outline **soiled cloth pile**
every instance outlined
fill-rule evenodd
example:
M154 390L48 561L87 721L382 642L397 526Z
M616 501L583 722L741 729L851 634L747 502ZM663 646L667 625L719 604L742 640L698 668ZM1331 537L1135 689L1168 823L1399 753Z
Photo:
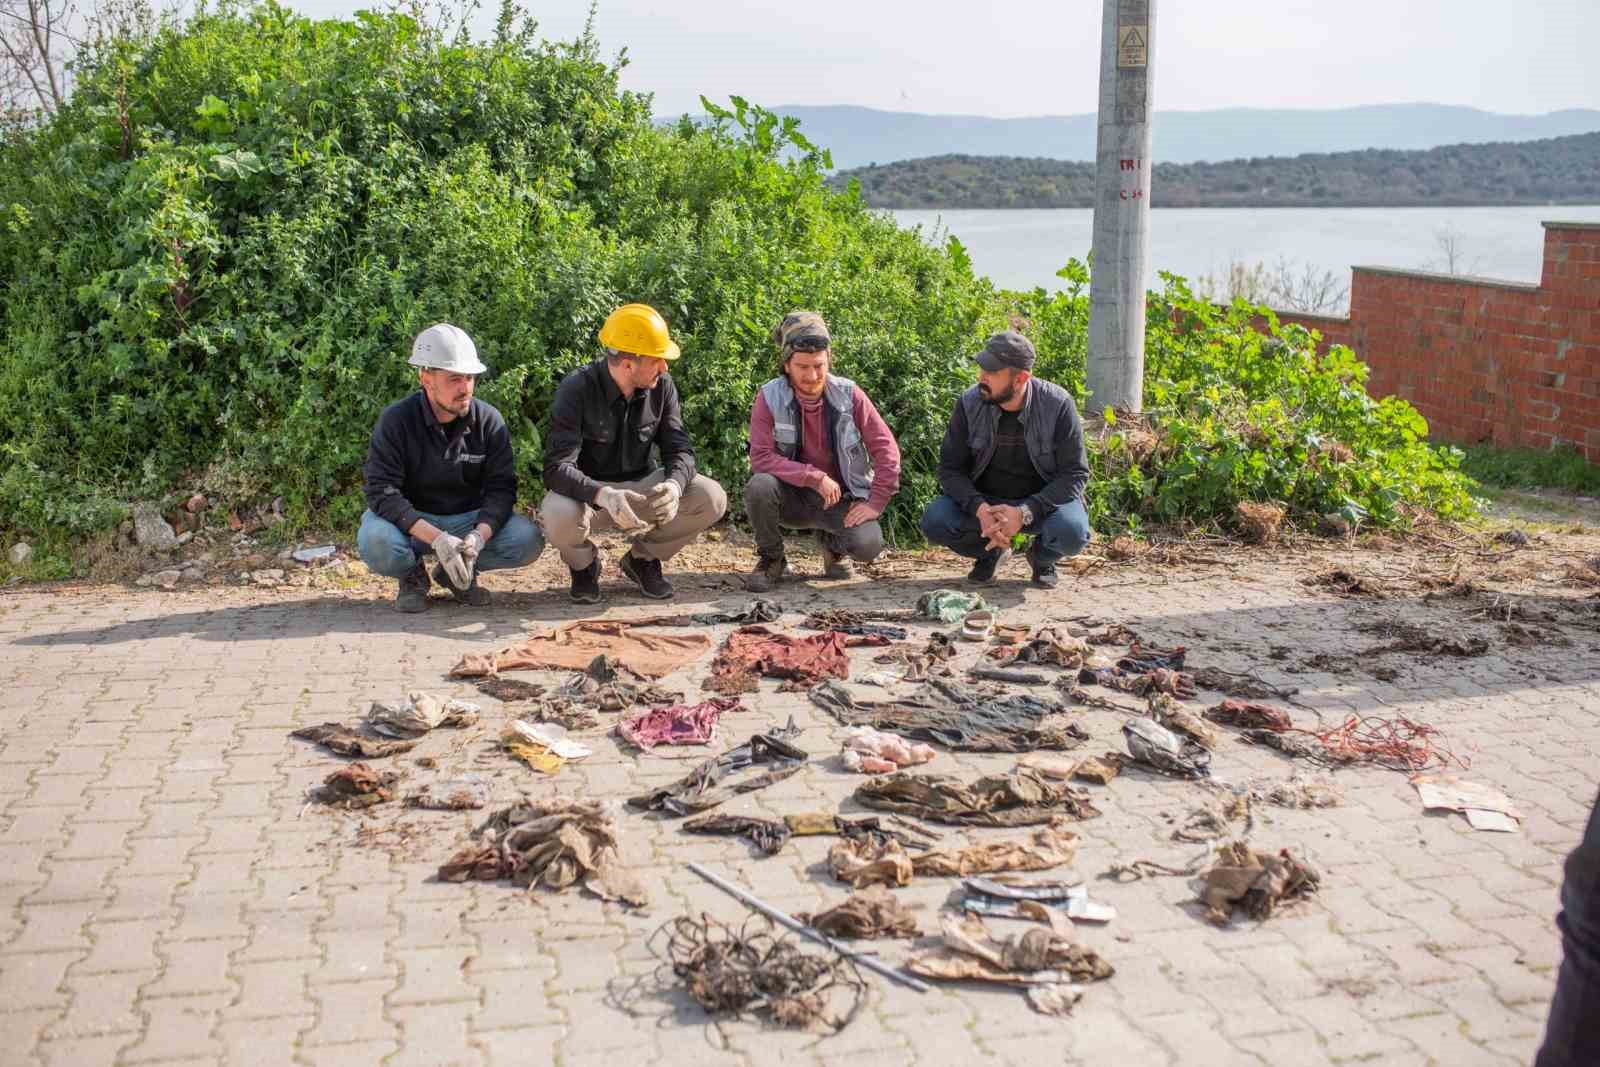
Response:
M942 589L923 594L917 602L917 610L922 616L948 624L959 623L971 612L990 608L981 595L957 590Z
M1005 827L1044 824L1061 819L1081 820L1101 814L1090 802L1087 793L1053 782L1032 768L1016 767L1007 775L982 777L969 785L952 776L915 774L907 771L868 780L855 790L855 800L870 808L898 812L931 821L951 824Z
M922 764L930 761L937 755L931 746L910 741L895 734L880 731L868 726L851 728L843 746L842 761L845 769L860 773L876 774L893 772L901 767Z
M1202 886L1199 898L1207 907L1207 919L1219 925L1227 925L1235 907L1242 908L1252 919L1263 920L1268 918L1280 903L1296 901L1314 895L1320 886L1320 873L1296 859L1286 848L1275 854L1256 851L1240 840L1219 848L1214 864L1200 875Z
M961 751L1016 752L1044 749L1069 750L1089 737L1080 725L1062 718L1047 724L1046 717L1065 714L1061 705L1024 694L981 696L954 683L933 678L910 696L888 701L859 701L843 686L826 681L809 690L810 699L846 726L868 726Z
M744 837L766 855L773 855L781 850L792 834L790 827L784 822L750 817L723 815L708 815L686 821L682 826L683 831L707 835Z
M509 877L516 886L531 888L540 884L559 891L581 881L584 888L604 900L619 900L634 906L645 906L648 898L643 886L620 862L618 856L619 828L604 801L555 798L544 801L524 801L494 813L473 836L488 834L489 844L463 847L438 869L440 881L460 882L472 879L491 881Z
M1066 929L1031 928L1019 937L999 939L991 935L982 919L975 915L948 912L941 915L942 948L909 960L907 970L924 977L945 980L975 980L1028 987L1029 1004L1044 1014L1064 1014L1080 994L1071 983L1106 979L1115 972L1109 963L1088 948L1071 940L1070 923Z
M794 917L832 939L859 939L913 938L921 935L915 918L897 898L882 887L875 887L864 891L852 893L844 902L830 909L814 914L799 913Z
M839 609L829 609L809 615L804 621L805 627L817 630L829 630L856 636L867 635L881 636L893 640L905 640L910 634L904 627L871 620L895 619L915 617L915 613L895 612L875 612L871 611L855 612Z
M393 799L393 787L401 775L395 772L380 772L360 761L343 767L326 776L322 786L313 793L313 799L326 805L350 809L364 808Z
M1208 750L1214 750L1219 742L1218 733L1214 727L1166 693L1154 692L1147 696L1147 709L1150 717L1170 731L1190 739Z
M659 745L710 745L717 739L719 717L727 711L745 710L739 699L718 697L693 705L678 704L652 708L633 714L619 722L616 729L619 736L647 752Z
M848 678L849 661L846 649L862 645L879 646L890 643L886 638L874 636L851 637L832 631L805 637L797 637L777 633L763 626L747 626L733 632L716 655L704 688L727 695L756 690L756 678L763 676L785 679L800 686L812 685L826 678Z
M1161 692L1180 697L1194 697L1196 692L1193 676L1175 669L1157 668L1142 672L1127 671L1120 667L1081 668L1078 675L1078 682L1085 684L1096 684L1118 691L1142 695L1152 692Z
M703 634L665 634L638 632L629 622L614 620L580 620L528 638L520 644L491 653L468 653L449 672L456 678L490 677L502 671L522 669L585 670L597 655L605 654L614 666L644 679L658 679L700 658L711 646L711 639Z
M405 739L419 737L434 729L443 727L462 728L476 724L480 717L479 705L456 699L441 702L437 697L422 691L411 691L403 702L395 703L375 701L368 711L365 722L369 730L387 737Z
M1088 642L1052 627L1046 627L1033 637L1018 645L1012 646L997 645L988 651L987 656L1003 667L1030 664L1054 666L1074 670L1081 668L1092 652Z
M1037 829L1028 840L995 841L962 849L932 849L913 856L913 872L923 876L968 876L1004 872L1045 870L1071 863L1075 857L1078 841L1078 836L1057 823Z
M750 624L778 621L783 612L781 606L770 600L759 597L736 611L696 613L670 616L658 616L630 622L633 627L667 626L705 626L731 623Z
M469 775L426 784L405 799L408 806L436 810L473 810L485 807L489 799L489 788L487 782L475 776Z
M767 787L798 772L809 757L807 753L791 744L788 739L798 735L799 729L791 719L786 727L755 735L747 742L699 765L686 776L671 785L627 800L630 807L678 816L704 811L721 804L733 796Z
M954 657L957 650L953 639L948 633L934 632L929 638L924 648L919 650L898 646L875 657L873 662L883 664L897 664L904 667L903 679L909 681L922 681L937 673L950 674L949 668L941 666Z
M1241 728L1286 731L1292 727L1292 720L1288 712L1266 704L1245 702L1240 700L1226 699L1204 713L1206 718L1217 723Z
M371 735L338 723L329 722L292 731L291 736L320 744L336 754L367 759L384 757L408 752L418 744L418 740L393 740Z

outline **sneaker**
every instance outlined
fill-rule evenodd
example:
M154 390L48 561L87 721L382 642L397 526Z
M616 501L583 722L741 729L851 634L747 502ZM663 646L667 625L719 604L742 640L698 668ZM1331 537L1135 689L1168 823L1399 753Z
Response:
M399 586L395 602L395 610L404 613L420 613L427 609L430 583L425 564L419 561L411 571L399 579Z
M967 581L972 584L985 586L994 584L997 569L1011 557L1012 553L1009 547L978 558L967 575Z
M848 558L834 551L831 546L827 533L819 532L817 538L821 546L824 564L824 579L837 581L850 580L854 575L852 564Z
M672 584L663 577L660 560L639 558L630 551L621 557L620 568L624 575L634 582L645 597L652 599L669 599L674 596Z
M1030 548L1027 557L1032 570L1032 584L1047 589L1055 589L1059 583L1059 577L1054 562L1040 564L1034 551Z
M598 603L602 598L599 580L601 569L600 557L597 552L590 565L582 570L572 569L571 576L570 599L576 603L585 604Z
M458 589L445 571L442 565L435 565L432 580L446 589L457 602L476 607L486 606L491 598L489 591L477 585L477 577L475 573L466 590Z
M771 557L761 554L755 567L745 579L744 583L746 590L755 593L766 593L783 580L787 569L786 556Z

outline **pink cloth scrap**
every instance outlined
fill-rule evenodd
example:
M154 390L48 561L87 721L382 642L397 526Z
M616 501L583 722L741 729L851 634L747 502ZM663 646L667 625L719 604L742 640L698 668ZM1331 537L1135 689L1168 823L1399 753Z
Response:
M659 745L683 745L710 744L716 739L719 718L726 711L745 710L738 698L715 698L693 705L675 705L654 707L631 715L618 722L617 731L625 740L647 751Z

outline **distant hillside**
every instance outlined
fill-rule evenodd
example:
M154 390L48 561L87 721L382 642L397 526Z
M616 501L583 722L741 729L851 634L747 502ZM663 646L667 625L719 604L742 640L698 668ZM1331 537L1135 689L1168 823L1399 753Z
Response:
M1162 159L1182 163L1320 152L1341 152L1368 148L1418 150L1451 144L1534 140L1600 131L1600 110L1567 110L1541 115L1504 115L1469 108L1429 104L1397 104L1326 110L1272 110L1241 108L1207 111L1156 111L1153 134ZM1094 158L1097 117L1091 114L1009 119L880 111L861 107L818 107L791 105L772 109L801 119L804 135L832 152L835 167L845 168L946 154L1035 157L1073 160Z
M1412 152L1379 150L1231 160L1223 163L1156 163L1152 177L1151 203L1153 207L1444 206L1564 203L1600 203L1600 132L1531 142L1457 145ZM1080 208L1094 205L1094 164L1031 158L947 155L840 172L831 179L838 189L857 179L867 204L882 208Z

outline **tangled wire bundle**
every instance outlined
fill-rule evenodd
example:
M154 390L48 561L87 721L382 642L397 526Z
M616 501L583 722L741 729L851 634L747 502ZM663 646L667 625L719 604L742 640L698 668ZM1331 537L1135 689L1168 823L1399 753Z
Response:
M714 1016L738 1017L752 1012L784 1027L805 1028L817 1023L836 1034L852 1021L866 994L866 984L851 961L843 957L803 952L792 939L775 931L765 917L753 916L737 929L703 915L698 919L685 915L663 925L652 938L653 947L659 937L666 936L665 948L656 950L697 1003ZM849 1001L843 1014L830 1014L830 1003L838 993Z
M1323 747L1330 763L1370 762L1389 769L1415 773L1434 765L1446 767L1453 763L1464 769L1470 766L1470 761L1457 755L1444 744L1442 730L1404 717L1386 718L1349 716L1340 726L1318 731L1299 731L1314 737Z

